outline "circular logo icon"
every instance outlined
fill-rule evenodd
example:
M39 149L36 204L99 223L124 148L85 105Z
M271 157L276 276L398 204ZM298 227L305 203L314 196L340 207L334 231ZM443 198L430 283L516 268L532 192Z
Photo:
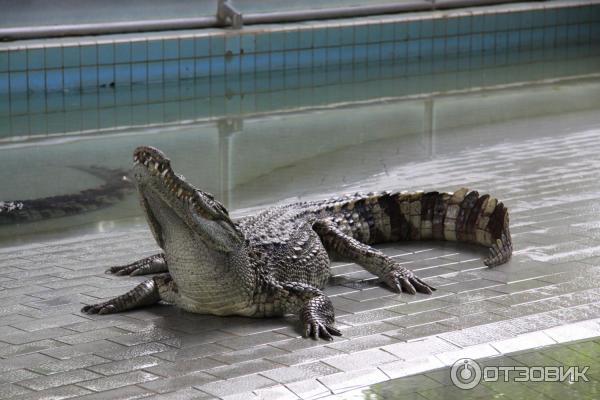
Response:
M452 366L450 373L453 384L460 389L472 389L480 383L482 376L482 371L480 366L474 359L464 358L456 361Z

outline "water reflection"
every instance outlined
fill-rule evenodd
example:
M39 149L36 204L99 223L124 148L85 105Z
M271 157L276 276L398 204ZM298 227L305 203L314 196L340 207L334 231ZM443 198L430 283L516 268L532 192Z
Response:
M229 107L236 98L242 102L249 97L238 91L222 98L224 108L209 107L220 97L209 97L209 103L198 107L198 98L180 99L175 103L181 108L196 110L191 119L180 113L170 121L162 112L157 123L147 123L157 103L147 102L143 108L128 106L129 119L119 122L114 118L103 128L84 133L77 126L56 136L47 131L40 137L9 135L0 145L0 158L4 167L0 170L1 200L39 199L90 193L106 184L106 179L90 172L90 166L97 166L121 175L130 168L132 150L140 145L156 146L172 157L174 167L198 187L215 194L228 208L244 213L250 208L276 202L327 196L333 193L361 190L405 189L418 183L393 171L427 160L508 140L522 140L541 134L560 134L560 123L570 113L592 112L600 107L600 80L590 73L600 67L600 58L590 56L588 48L584 59L553 60L550 69L531 68L531 63L510 66L501 77L496 76L502 67L494 66L479 72L431 73L408 79L406 75L381 77L384 66L375 66L377 78L358 82L317 85L313 75L311 86L254 93L253 112ZM113 206L73 217L0 227L0 241L36 239L31 233L56 231L82 225L90 230L115 229L142 220L136 197L124 186L118 192ZM16 135L14 118L31 119L41 115L48 119L51 113L12 112L4 117ZM79 122L91 112L80 103L77 111L53 110L65 118L71 112ZM258 110L259 98L269 95L269 106ZM568 76L568 67L579 61L580 67L569 72L588 76ZM559 121L548 131L549 117ZM91 107L98 113L107 112L105 107ZM188 82L193 93L198 83ZM468 81L458 80L457 76L469 76ZM514 129L519 120L525 129ZM423 83L422 87L413 86L415 82Z

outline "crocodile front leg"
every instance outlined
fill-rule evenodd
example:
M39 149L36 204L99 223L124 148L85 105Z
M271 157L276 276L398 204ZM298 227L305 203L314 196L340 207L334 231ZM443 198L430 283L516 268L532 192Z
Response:
M341 336L341 332L333 326L335 318L333 305L330 299L318 289L310 285L297 282L290 282L278 284L273 282L270 289L274 292L274 302L279 303L285 313L292 313L299 312L299 318L303 327L303 336L315 339L322 338L328 340L333 340L332 335Z
M104 314L115 313L154 304L161 300L172 301L171 295L176 291L175 284L169 273L159 275L143 282L128 292L105 302L91 305L84 306L81 311L88 314Z
M168 266L164 254L160 253L153 255L123 266L113 266L106 270L106 273L110 273L121 276L126 275L134 276L139 275L144 275L157 273L168 272Z
M406 292L412 294L418 292L430 294L436 289L415 276L413 272L398 264L391 258L381 252L370 246L362 243L341 231L334 223L325 220L316 222L313 226L327 250L336 252L337 254L361 265L368 271L378 276L390 287L399 292Z

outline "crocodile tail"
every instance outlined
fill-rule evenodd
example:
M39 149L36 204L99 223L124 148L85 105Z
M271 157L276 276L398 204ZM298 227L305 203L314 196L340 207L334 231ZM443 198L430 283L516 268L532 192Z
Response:
M76 167L105 181L104 183L94 188L83 190L73 194L53 196L35 199L5 202L0 201L0 225L35 222L42 220L68 216L92 211L112 205L124 198L127 193L133 191L134 185L126 177L126 171L91 166L86 168Z
M474 243L488 247L491 255L483 261L486 265L492 267L507 262L512 254L512 244L509 226L509 216L508 211L504 204L488 194L481 195L476 191L463 188L453 193L428 192L402 193L385 194L379 198L379 202L386 210L390 218L388 227L389 237L394 240L442 240Z

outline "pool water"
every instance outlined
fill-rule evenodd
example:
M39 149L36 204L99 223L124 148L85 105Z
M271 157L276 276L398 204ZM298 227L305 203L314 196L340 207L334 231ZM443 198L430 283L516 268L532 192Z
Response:
M174 169L199 188L212 193L238 216L270 204L326 197L333 194L358 191L431 189L431 175L443 177L444 172L419 169L422 162L440 160L455 153L506 143L518 143L535 137L551 137L600 127L600 48L588 47L581 49L554 49L531 56L531 52L475 59L418 60L413 64L371 64L340 67L335 70L313 69L290 74L254 75L235 81L186 81L149 87L105 88L93 93L62 93L42 98L34 96L13 99L15 107L0 119L1 200L23 200L73 194L102 185L104 180L89 173L90 166L128 171L133 149L141 144L159 147L172 159ZM98 232L120 231L145 226L134 190L108 208L31 223L0 225L0 244L5 245ZM30 104L44 102L43 112Z

